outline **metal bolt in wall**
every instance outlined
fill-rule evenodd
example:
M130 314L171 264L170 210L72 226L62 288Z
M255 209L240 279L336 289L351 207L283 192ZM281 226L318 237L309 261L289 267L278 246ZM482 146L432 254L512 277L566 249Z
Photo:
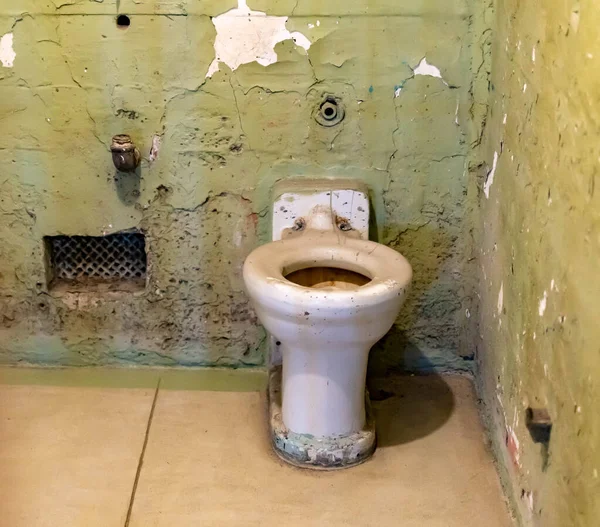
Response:
M305 229L306 225L306 221L302 218L297 218L299 219L296 219L292 228L293 231L302 231Z
M353 230L351 225L348 219L343 217L337 216L336 217L336 224L338 229L345 232Z

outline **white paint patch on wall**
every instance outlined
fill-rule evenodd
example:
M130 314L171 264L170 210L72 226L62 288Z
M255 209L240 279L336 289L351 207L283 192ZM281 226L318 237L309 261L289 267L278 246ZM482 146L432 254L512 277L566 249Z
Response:
M416 68L413 71L414 76L422 75L423 76L429 76L439 78L443 81L446 86L448 85L446 81L443 78L439 69L435 66L427 62L426 58L423 58Z
M436 78L440 78L444 84L444 85L448 86L448 84L443 78L439 69L435 66L427 62L426 57L424 57L414 69L412 67L412 75L411 79L417 76L430 76ZM394 92L394 96L395 98L399 97L403 89L404 83L409 79L405 79L401 85L395 87ZM460 102L457 100L457 106L455 118L455 122L458 126L458 111Z
M489 199L489 195L490 189L493 183L495 174L497 167L498 159L499 155L497 151L494 154L493 164L492 168L488 174L484 186L484 193L487 199Z
M539 312L539 316L543 316L545 312L547 305L547 300L548 294L545 290L542 298L539 303L539 307L538 312Z
M307 50L311 47L311 43L306 36L298 32L290 33L286 27L287 16L268 16L265 12L253 11L247 6L247 0L238 0L238 7L211 19L217 32L215 43L215 58L209 67L206 77L210 77L219 70L219 64L224 63L232 70L236 70L240 65L257 62L264 67L277 62L277 55L274 49L275 45L283 41L291 39L299 46Z
M13 33L5 33L0 39L0 61L3 67L12 68L16 57L13 47Z
M498 314L501 315L503 310L503 282L502 282L500 287L497 304Z
M152 144L151 149L149 155L149 160L152 164L157 158L159 153L161 142L161 137L158 135L154 135L152 139Z

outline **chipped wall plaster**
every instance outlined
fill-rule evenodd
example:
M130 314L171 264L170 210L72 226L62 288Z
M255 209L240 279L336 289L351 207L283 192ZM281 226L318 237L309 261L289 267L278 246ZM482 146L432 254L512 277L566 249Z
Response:
M407 81L419 75L424 76L428 76L441 79L444 85L448 86L448 84L443 78L439 69L428 63L425 56L418 64L415 68L412 68L412 75L409 79L405 79L402 83L394 87L394 97L399 97ZM457 102L456 117L457 118L459 104Z
M414 70L414 75L416 76L418 75L429 76L442 79L443 80L440 70L435 66L427 62L426 57L424 57L417 66Z
M269 195L274 182L283 177L337 176L358 178L370 185L373 208L372 237L406 254L415 269L413 290L391 333L373 350L371 366L376 373L395 368L469 371L474 360L470 334L474 329L474 280L472 257L472 212L477 193L468 147L480 134L471 117L478 109L473 99L487 83L471 74L485 72L478 62L485 26L473 23L465 2L432 1L422 6L385 1L345 4L255 1L249 6L263 13L250 18L279 17L259 41L277 60L265 67L254 60L236 66L225 63L207 79L218 36L214 20L233 6L214 1L128 4L131 25L126 29L115 27L115 0L66 4L58 10L42 0L28 0L32 17L3 11L4 31L13 31L18 56L13 68L0 69L0 120L12 133L0 136L0 241L0 362L69 365L129 364L254 366L264 363L264 333L249 306L239 274L246 254L269 239ZM42 236L57 234L101 235L136 228L146 234L149 257L148 289L134 295L56 294L46 286ZM108 146L115 133L130 133L143 155L138 178L115 174ZM314 122L313 111L328 93L343 100L347 116L340 126L325 129ZM413 74L412 66L425 58L442 70L448 86L438 78ZM278 42L283 30L309 35L311 46L306 50L288 38ZM394 98L394 85L404 83L402 97Z
M150 163L154 162L158 158L161 142L161 137L158 135L154 135L152 139L151 149L149 154L148 159Z
M286 28L287 16L269 16L264 12L250 10L245 0L238 0L238 7L212 19L217 32L214 45L215 57L210 65L206 76L211 77L218 71L220 62L226 65L233 71L243 64L247 64L255 61L264 67L277 62L276 44L286 40L290 40L307 51L311 46L310 40L304 35L297 31L292 33Z
M12 68L16 57L13 47L13 33L5 33L0 39L0 61L3 67L8 68Z
M491 186L494 182L495 175L497 167L499 156L498 151L494 152L492 166L489 172L488 172L484 186L484 193L487 199L489 199Z

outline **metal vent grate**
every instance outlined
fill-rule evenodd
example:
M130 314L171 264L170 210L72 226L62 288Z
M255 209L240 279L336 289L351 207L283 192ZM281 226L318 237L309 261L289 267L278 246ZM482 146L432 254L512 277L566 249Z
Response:
M145 239L143 234L135 233L120 233L100 237L88 236L57 236L45 237L49 251L49 258L54 279L71 281L83 279L116 280L132 280L146 278L147 261L145 249Z

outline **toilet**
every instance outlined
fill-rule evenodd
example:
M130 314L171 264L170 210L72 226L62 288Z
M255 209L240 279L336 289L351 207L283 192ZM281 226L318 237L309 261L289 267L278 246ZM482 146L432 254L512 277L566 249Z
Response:
M281 182L274 187L272 217L272 241L254 250L246 259L243 270L244 282L257 316L271 337L271 368L268 391L272 440L277 454L285 460L298 466L324 469L345 468L365 461L375 450L375 430L365 386L368 357L371 347L387 333L395 321L407 293L412 277L412 267L401 254L383 245L369 240L369 207L368 188L361 181L336 179L290 179Z

